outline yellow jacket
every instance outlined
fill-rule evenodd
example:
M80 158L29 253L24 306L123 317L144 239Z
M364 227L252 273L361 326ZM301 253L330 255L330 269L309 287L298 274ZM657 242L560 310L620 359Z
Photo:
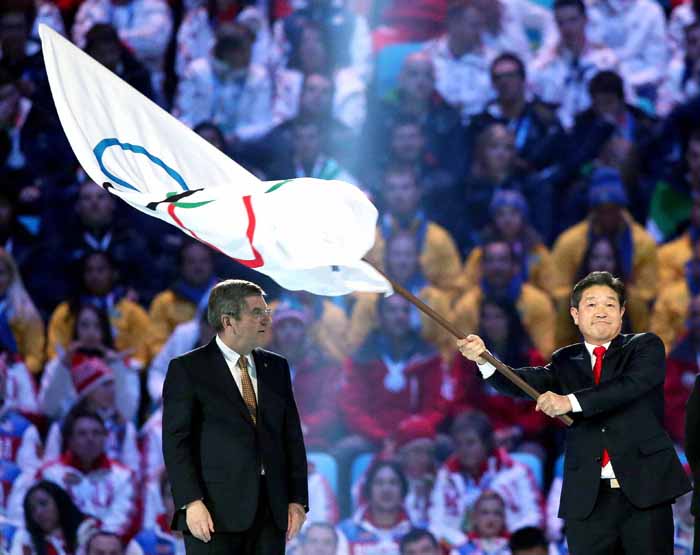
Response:
M676 341L685 331L688 308L691 300L691 296L686 280L681 280L663 288L660 292L653 309L650 322L650 331L657 334L664 342L667 353L671 351Z
M568 298L587 249L590 224L588 218L564 231L557 239L552 251L552 258L554 266L552 277L551 288L556 299L560 301ZM625 218L628 224L632 226L632 239L634 247L634 255L632 263L632 273L626 285L630 296L648 302L654 298L656 291L658 270L657 249L655 241L647 231L633 220L629 214L625 213Z
M524 327L528 332L535 347L545 359L549 360L554 349L554 337L555 311L551 300L546 294L528 283L523 283L520 295L515 304ZM454 322L458 329L465 334L476 333L479 328L479 317L481 304L484 296L481 286L475 286L466 292L457 302L454 309Z
M350 353L355 352L362 344L368 335L375 329L379 327L379 319L377 308L379 294L373 293L361 293L355 293L356 301L353 307L350 319L350 327L348 335ZM419 311L420 317L420 334L426 341L434 346L446 359L450 359L456 350L456 339L433 320ZM426 286L421 289L417 296L425 303L442 316L449 319L450 311L450 298L446 293L432 286Z
M455 296L462 291L458 289L459 277L461 270L461 259L455 242L447 230L432 222L427 222L425 238L419 257L420 266L422 273L431 284L451 295ZM367 255L368 260L381 269L384 269L385 245L385 238L378 227L374 246Z
M116 305L109 315L111 324L115 334L114 340L116 351L133 350L131 357L145 368L149 361L149 345L152 340L152 335L150 321L147 313L141 306L123 297ZM48 343L47 352L49 360L56 356L58 344L65 349L73 340L74 316L70 314L68 302L62 302L54 311L50 319L48 330Z
M11 318L9 324L17 345L19 355L21 356L26 366L32 374L38 374L43 370L45 342L46 336L44 324L41 318L37 315L34 317L24 317L18 314Z
M676 239L666 244L659 247L658 252L659 270L658 287L661 292L666 286L674 283L679 280L685 280L684 266L692 257L692 246L689 232L687 232Z
M542 244L536 244L528 254L529 264L529 272L527 277L527 281L534 286L545 292L549 293L551 289L551 277L554 273L554 269L551 254L547 248ZM479 284L481 279L481 262L483 254L483 249L479 246L475 246L471 251L465 263L463 273L463 285L465 291Z
M158 294L153 300L149 309L149 315L151 323L152 337L152 341L150 346L151 352L151 356L156 356L174 330L176 326L194 318L197 310L197 305L175 294L172 290L168 289Z

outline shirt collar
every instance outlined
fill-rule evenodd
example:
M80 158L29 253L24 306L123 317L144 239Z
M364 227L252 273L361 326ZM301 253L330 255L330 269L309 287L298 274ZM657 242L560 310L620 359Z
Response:
M218 334L215 337L216 342L224 357L227 362L234 367L238 365L238 361L241 355L232 349L227 346L223 341ZM254 363L252 357L249 353L246 357L248 363L248 367L253 369Z
M591 357L595 356L593 352L597 345L594 345L587 342L584 342L585 346ZM608 342L602 345L606 350L607 351L608 350L611 343L612 342Z

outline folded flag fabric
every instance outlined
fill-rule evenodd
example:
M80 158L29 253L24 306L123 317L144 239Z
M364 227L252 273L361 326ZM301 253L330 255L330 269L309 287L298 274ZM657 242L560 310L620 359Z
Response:
M392 292L386 279L362 259L374 244L378 210L360 189L346 182L301 178L272 182L261 181L49 27L41 24L39 32L52 94L62 126L79 162L91 179L138 210L167 222L245 265L269 276L285 288L327 295L340 295L355 291Z

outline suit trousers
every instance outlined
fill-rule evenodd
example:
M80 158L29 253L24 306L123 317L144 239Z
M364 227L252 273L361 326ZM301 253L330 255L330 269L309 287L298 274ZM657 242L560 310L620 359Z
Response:
M594 508L590 516L582 520L566 519L566 534L570 555L673 555L674 527L671 502L644 509L637 508L631 504L621 489L611 489L606 481L602 479Z
M265 477L261 475L257 509L251 528L241 532L214 532L209 543L203 542L188 533L184 535L186 551L186 555L284 555L286 530L282 530L275 524L268 500L268 494L265 482Z

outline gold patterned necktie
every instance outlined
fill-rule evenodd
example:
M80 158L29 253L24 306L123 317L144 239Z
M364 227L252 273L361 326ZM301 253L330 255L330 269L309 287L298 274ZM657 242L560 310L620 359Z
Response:
M251 378L250 377L248 369L248 362L246 357L241 356L238 361L238 365L241 371L241 377L242 393L243 399L248 409L254 424L256 423L257 402Z

